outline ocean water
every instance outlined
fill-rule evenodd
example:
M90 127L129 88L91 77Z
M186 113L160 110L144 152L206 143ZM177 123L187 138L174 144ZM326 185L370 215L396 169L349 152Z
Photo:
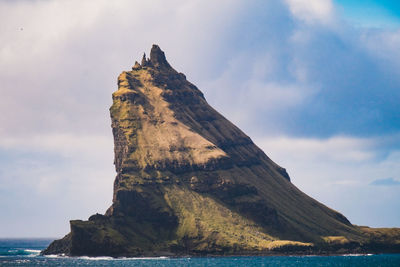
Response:
M128 258L116 259L105 257L89 258L91 257L70 257L48 256L39 256L40 250L44 249L52 240L48 239L0 239L0 266L127 266L161 267L180 266L216 266L220 267L229 266L244 266L248 267L257 266L283 266L287 267L294 266L352 266L356 267L381 266L387 266L400 267L400 254L364 255L322 256L289 256L249 257L208 257L162 258Z

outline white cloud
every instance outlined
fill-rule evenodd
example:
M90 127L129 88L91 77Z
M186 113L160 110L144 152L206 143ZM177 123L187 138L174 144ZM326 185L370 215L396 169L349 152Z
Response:
M115 171L113 163L113 149L111 136L85 136L62 134L27 136L1 138L0 145L0 206L5 215L0 232L0 236L36 237L41 236L60 237L69 231L69 219L86 219L90 215L98 212L103 213L111 204L113 191L113 181L115 177ZM25 226L29 219L29 227Z
M287 154L290 154L292 159L295 160L301 159L307 161L312 162L316 160L323 160L341 162L360 162L374 159L374 149L375 139L368 139L341 136L337 136L326 139L294 138L287 137L267 138L259 141L260 145L267 151L273 151L273 152L277 158L286 158ZM284 157L278 153L285 153ZM289 149L292 153L288 153Z
M392 213L399 208L400 195L398 187L383 187L378 190L371 187L370 183L383 177L397 177L400 172L400 150L394 150L383 158L379 151L380 147L383 143L382 139L393 139L391 136L379 138L359 138L338 136L325 139L270 136L262 138L258 138L254 141L264 150L269 157L282 166L286 168L294 184L306 193L332 208L341 212L350 219L351 223L380 227L398 225L399 220L398 216ZM378 216L383 216L382 218L390 218L390 225L388 225L388 221L382 219ZM376 216L371 216L371 212L380 215Z
M332 22L334 14L334 8L331 0L286 0L292 14L296 17L308 23L322 23L327 24Z
M398 52L398 48L400 45L400 29L393 30L387 29L376 30L372 29L372 30L365 29L360 37L360 41L364 44L363 48L367 50L372 57L376 57L381 59L381 64L386 64L390 63L397 70L392 70L398 75L398 69L400 66L400 55Z
M113 149L113 145L111 131L111 126L109 135L76 135L64 133L56 134L33 135L28 138L26 136L16 137L3 136L0 140L0 148L3 149L19 151L31 151L51 153L55 153L60 156L67 157L74 157L95 158L103 156L97 152L112 151Z

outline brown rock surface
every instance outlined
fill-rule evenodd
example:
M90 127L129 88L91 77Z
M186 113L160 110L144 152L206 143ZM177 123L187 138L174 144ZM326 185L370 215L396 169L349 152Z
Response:
M137 61L131 71L122 72L118 78L118 89L113 95L113 104L110 108L115 147L115 164L117 175L114 185L113 204L104 215L97 214L90 217L88 221L71 221L71 233L62 239L55 241L42 253L46 254L131 256L150 255L264 254L283 253L313 253L358 252L374 250L376 244L370 242L374 232L353 225L341 214L327 207L306 195L292 184L286 170L275 163L238 128L209 106L200 90L169 65L164 54L157 45L153 45L149 60L144 56L140 65ZM399 249L399 230L394 228L396 238L387 243L388 238L377 239L382 251L389 248Z

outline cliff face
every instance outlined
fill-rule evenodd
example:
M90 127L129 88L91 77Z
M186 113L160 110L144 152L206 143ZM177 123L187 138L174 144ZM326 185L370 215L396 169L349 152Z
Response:
M345 248L359 250L368 238L364 229L354 226L341 214L325 206L301 192L291 182L286 170L275 163L258 148L248 136L208 105L202 93L194 85L187 81L185 75L174 70L169 64L160 48L154 44L149 59L144 56L141 64L136 63L131 71L123 72L118 78L118 89L113 95L113 104L110 109L115 147L115 164L117 175L114 185L113 204L104 215L97 214L90 217L88 221L71 220L71 232L61 240L55 241L42 253L46 254L131 256L148 255L217 254L269 253L287 251L308 251L341 249Z

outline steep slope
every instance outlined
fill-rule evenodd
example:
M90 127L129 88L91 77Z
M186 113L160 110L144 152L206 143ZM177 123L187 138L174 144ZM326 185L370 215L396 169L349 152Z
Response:
M43 254L130 256L149 255L218 254L271 253L275 251L296 251L300 253L346 249L359 250L368 239L363 229L352 225L343 215L325 206L303 193L292 184L286 170L275 163L260 150L248 136L208 105L203 95L194 85L187 81L185 75L174 70L167 61L159 46L153 45L149 60L144 56L141 64L136 63L131 71L123 72L118 78L118 89L113 95L113 104L110 109L115 147L115 164L117 175L114 185L113 204L104 215L97 214L90 217L89 221L71 220L71 232L61 240L54 241Z

